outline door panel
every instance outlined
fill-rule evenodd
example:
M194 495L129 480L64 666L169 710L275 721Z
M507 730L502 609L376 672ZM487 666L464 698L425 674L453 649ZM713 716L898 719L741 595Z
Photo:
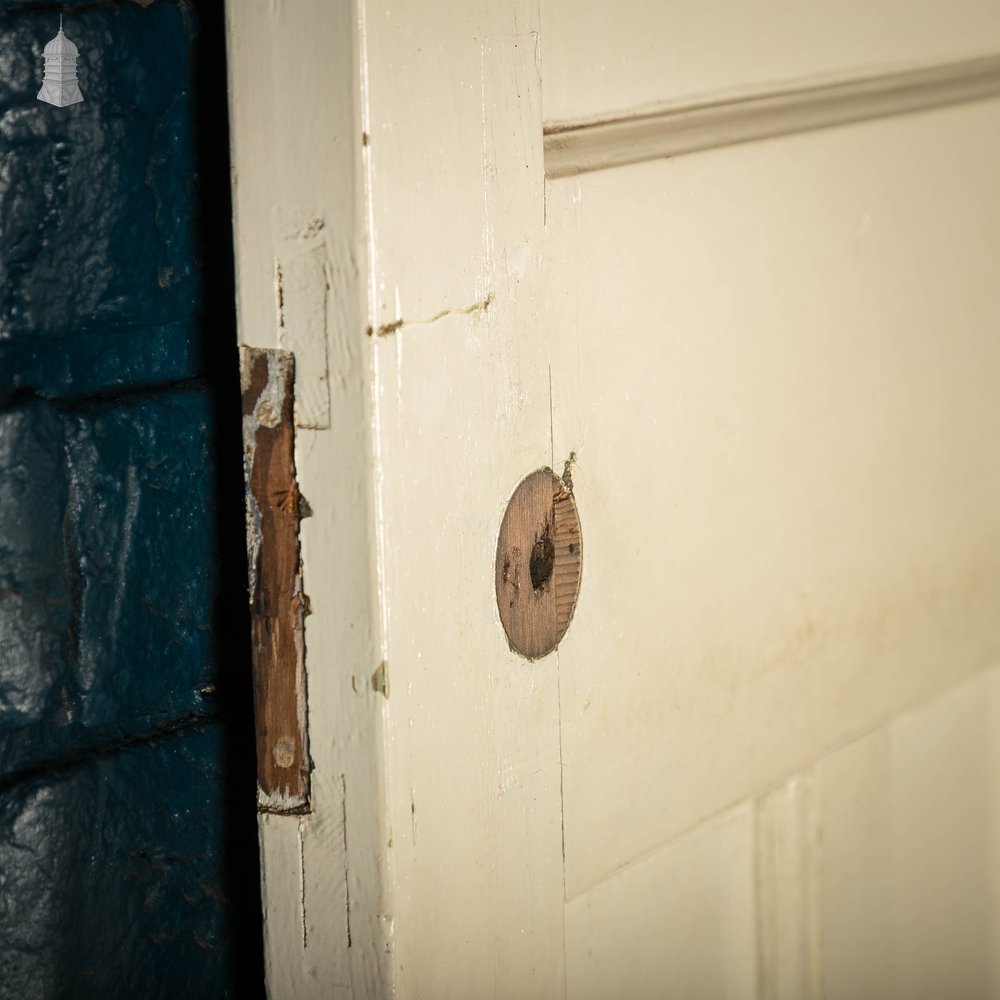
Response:
M754 874L754 808L743 804L677 839L663 849L567 904L566 923L567 996L597 1000L610 997L654 998L663 996L665 985L677 996L754 997L757 980Z
M548 186L546 251L557 455L577 454L574 476L588 550L577 617L560 648L567 892L570 898L699 820L988 663L1000 650L1000 467L997 444L1000 298L993 276L1000 235L1000 211L985 209L1000 163L1000 102L985 103L585 175Z

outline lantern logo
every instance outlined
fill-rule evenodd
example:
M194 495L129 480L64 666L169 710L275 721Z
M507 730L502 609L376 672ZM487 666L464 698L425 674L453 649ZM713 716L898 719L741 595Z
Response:
M78 84L76 64L78 55L77 46L64 35L60 16L60 26L58 34L44 46L45 69L42 86L37 96L38 100L62 107L82 102L83 97Z

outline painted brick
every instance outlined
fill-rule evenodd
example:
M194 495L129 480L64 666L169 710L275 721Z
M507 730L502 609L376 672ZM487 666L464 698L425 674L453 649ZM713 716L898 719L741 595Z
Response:
M0 791L0 975L0 996L5 1000L39 997L100 998L110 1000L233 997L228 965L227 896L220 879L222 827L215 761L221 753L221 732L216 727L94 759L67 770Z
M0 215L5 223L0 261L0 395L25 387L45 395L81 395L115 385L148 384L190 376L199 368L196 325L199 291L194 236L197 179L192 141L191 48L196 29L195 15L186 5L170 3L143 8L130 4L94 7L68 20L65 31L80 48L78 71L85 102L64 110L37 102L42 48L58 27L56 7L49 15L15 8L4 21L3 71L0 75Z
M0 414L0 624L0 776L28 769L72 751L144 733L165 721L210 710L201 693L216 680L212 624L217 590L211 446L211 400L204 390L188 389L132 398L126 402L103 401L60 410L39 402Z
M216 518L215 385L194 378L219 376L226 339L233 344L232 378L237 380L229 248L217 232L229 230L224 130L217 138L218 165L194 146L196 119L223 121L225 94L221 9L174 0L111 4L80 0L0 0L0 662L0 1000L261 996L253 767L229 767L246 743L252 760L251 710L234 693L246 644L236 637L233 665L219 672L219 633L245 609L245 593L217 570L235 550L242 570L242 514L227 549ZM83 104L60 110L38 102L42 47L55 33L63 12L66 33L78 46ZM233 470L239 481L238 385L234 383ZM208 66L199 38L202 31L218 62Z
M90 404L65 414L69 519L72 525L71 571L78 596L76 674L80 719L86 726L151 716L168 717L188 712L198 704L198 690L213 679L213 604L216 585L210 442L211 402L205 391L191 390L169 392L113 403Z
M63 464L63 421L50 404L31 403L0 413L0 637L0 735L44 718L64 720L69 672L68 660L72 615L72 600L65 574L64 521L67 494Z

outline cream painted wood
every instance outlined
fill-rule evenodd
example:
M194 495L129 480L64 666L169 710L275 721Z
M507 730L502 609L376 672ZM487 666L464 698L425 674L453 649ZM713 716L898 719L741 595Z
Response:
M765 3L742 3L737 0L673 0L669 3L626 0L611 5L597 0L541 0L541 32L544 67L543 109L546 122L568 121L632 112L665 102L733 96L790 83L825 82L988 55L1000 52L1000 21L994 0L815 0L806 4L791 0L769 0Z
M1000 290L995 273L1000 244L1000 100L983 101L546 181L543 124L809 76L912 66L1000 51L1000 20L986 4L874 4L772 5L764 38L739 4L653 5L611 18L592 6L444 0L423 4L229 3L240 339L262 347L284 343L309 356L296 467L314 515L303 523L310 740L315 760L313 814L261 820L270 997L893 996L946 994L949 980L987 996L999 981L1000 865L983 830L1000 821L996 670L1000 668ZM576 617L556 653L532 664L509 650L495 607L493 564L503 507L518 481L542 465L561 471L569 457L587 553ZM275 281L285 258L305 299L279 312ZM329 418L324 410L322 314L329 371ZM317 247L322 248L325 301L319 309Z
M541 257L544 213L539 63L534 4L455 3L365 10L372 316L374 336L380 591L391 693L387 706L387 805L393 840L391 856L397 996L434 997L560 996L563 992L563 896L558 679L551 660L533 664L509 651L496 611L493 571L499 525L509 496L526 473L552 463L548 343L537 325L544 314Z
M576 618L560 649L567 891L570 899L694 824L860 731L994 661L1000 653L1000 438L1000 338L1000 288L995 279L1000 217L993 192L1000 165L1000 102L988 102L599 173L548 185L547 248L556 454L577 453L574 482L588 552Z
M754 873L754 804L746 802L673 841L670 845L567 905L566 942L568 995L583 1000L603 1000L617 996L652 1000L666 996L756 998L758 981Z
M313 608L306 633L316 812L300 820L269 816L261 825L270 996L397 995L466 996L560 995L563 990L563 891L557 675L540 672L498 643L492 567L502 506L525 471L552 462L549 383L543 343L532 335L544 202L537 28L528 9L460 3L436 12L240 2L229 6L240 340L265 346L277 343L276 274L289 233L284 202L321 220L329 255L330 429L299 433L296 458L301 485L315 515L303 524L305 577ZM307 228L291 237L308 246L316 234ZM372 692L372 673L389 696ZM488 614L470 594L487 598Z
M887 726L825 758L817 767L822 832L822 944L824 995L831 998L867 995L887 997L994 996L1000 994L1000 923L996 919L1000 868L1000 844L996 837L1000 789L1000 667L968 680Z
M812 1000L821 996L818 892L821 879L820 852L822 835L816 803L815 781L811 770L794 776L755 801L754 861L756 916L755 926L758 966L758 996L763 1000Z
M785 85L730 97L669 103L645 111L564 124L551 122L545 126L545 176L554 179L613 167L797 133L1000 96L1000 56L987 57L818 84Z
M816 766L821 830L823 839L822 870L823 889L820 902L821 954L825 997L829 1000L848 1000L863 995L891 997L893 969L891 939L892 860L890 834L892 823L889 763L889 730L885 726L829 755Z
M364 204L361 167L360 52L353 4L311 0L277 4L266 0L233 0L227 8L239 338L252 346L292 348L301 363L297 387L296 469L300 487L313 512L300 526L305 587L313 611L306 621L309 741L313 761L311 814L260 817L267 987L273 1000L388 996L392 981L390 885L386 879L389 833L384 804L382 696L369 680L381 656L374 570L370 360L366 348Z
M705 821L566 905L569 997L620 996L878 997L894 1000L948 996L993 997L1000 993L999 935L996 914L1000 873L1000 846L995 835L1000 799L1000 666L973 677L839 749L770 790Z

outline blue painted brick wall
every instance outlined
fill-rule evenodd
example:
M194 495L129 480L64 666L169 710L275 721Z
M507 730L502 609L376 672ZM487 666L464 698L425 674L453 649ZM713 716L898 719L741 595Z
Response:
M206 122L204 104L224 109L224 94L205 92L209 78L224 86L221 4L158 0L146 6L130 2L0 2L0 1000L192 998L260 996L259 931L256 866L250 716L236 734L238 712L250 706L245 644L221 633L246 628L245 582L229 571L238 543L223 531L222 502L238 493L220 471L220 449L233 452L228 471L239 475L238 441L219 416L227 370L237 379L230 271L214 262L232 254L205 181L211 166L218 192L228 185L224 118ZM38 102L43 46L55 33L62 11L67 35L78 45L83 104L61 109ZM234 662L222 666L218 650L227 643ZM244 676L247 694L225 697ZM238 509L228 523L242 532Z
M200 294L193 238L197 188L192 129L192 41L198 25L191 5L164 2L145 8L126 2L116 5L83 5L66 20L66 33L80 48L78 72L84 103L60 110L36 100L43 66L42 48L58 27L57 4L50 14L15 7L4 16L0 44L0 214L3 223L0 287L0 394L25 387L46 395L83 395L117 386L127 387L189 377L197 372L199 353L195 329Z
M215 875L222 838L216 769L205 765L221 755L219 727L210 727L183 737L149 742L21 783L0 798L0 865L4 903L0 920L0 990L5 997L156 998L240 996L230 985L228 901Z

